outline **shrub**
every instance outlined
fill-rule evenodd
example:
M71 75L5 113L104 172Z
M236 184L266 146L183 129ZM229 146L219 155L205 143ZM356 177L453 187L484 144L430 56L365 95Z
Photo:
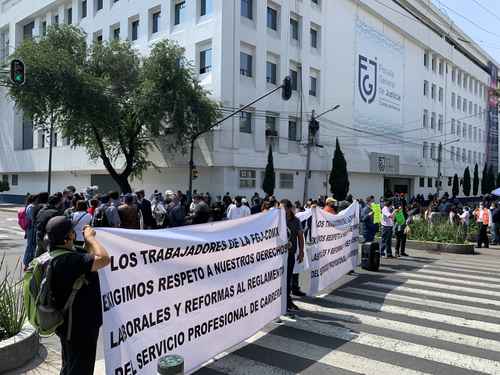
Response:
M0 261L0 340L2 340L14 336L21 331L22 328L26 319L26 313L24 308L22 290L22 281L17 278L14 272L8 271L6 263L5 254ZM19 262L16 268L16 270L19 266Z
M450 224L448 221L443 219L432 225L424 220L414 221L410 226L410 230L409 239L413 240L446 243L465 244L467 239L467 234L462 226Z

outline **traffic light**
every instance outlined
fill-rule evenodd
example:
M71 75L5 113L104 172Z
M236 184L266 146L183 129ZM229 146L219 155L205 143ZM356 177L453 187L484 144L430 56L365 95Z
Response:
M25 66L23 62L22 61L18 59L14 59L11 63L10 76L12 83L19 86L23 85L25 82Z
M197 179L199 175L199 171L195 168L197 167L193 167L192 172L192 179Z
M288 76L284 78L282 86L282 96L283 100L287 101L291 98L292 94L292 80L290 76Z

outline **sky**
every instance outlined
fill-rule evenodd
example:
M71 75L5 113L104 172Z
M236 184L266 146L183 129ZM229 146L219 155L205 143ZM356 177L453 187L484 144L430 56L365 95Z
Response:
M486 51L500 64L500 0L432 0L433 3L445 13L472 39Z

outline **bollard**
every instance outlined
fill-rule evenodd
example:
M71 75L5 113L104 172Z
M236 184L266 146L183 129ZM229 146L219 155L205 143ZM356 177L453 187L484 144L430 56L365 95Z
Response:
M160 358L158 362L157 370L159 375L184 375L184 360L182 356L176 355L167 355L167 356Z

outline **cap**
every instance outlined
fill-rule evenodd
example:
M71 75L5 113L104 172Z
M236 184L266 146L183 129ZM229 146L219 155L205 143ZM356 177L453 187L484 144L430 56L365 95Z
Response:
M335 203L334 204L338 202L332 197L330 197L326 199L325 204L327 204L327 205L331 203Z
M48 236L51 245L62 245L72 229L72 221L65 216L56 216L51 218L46 225L46 232Z

